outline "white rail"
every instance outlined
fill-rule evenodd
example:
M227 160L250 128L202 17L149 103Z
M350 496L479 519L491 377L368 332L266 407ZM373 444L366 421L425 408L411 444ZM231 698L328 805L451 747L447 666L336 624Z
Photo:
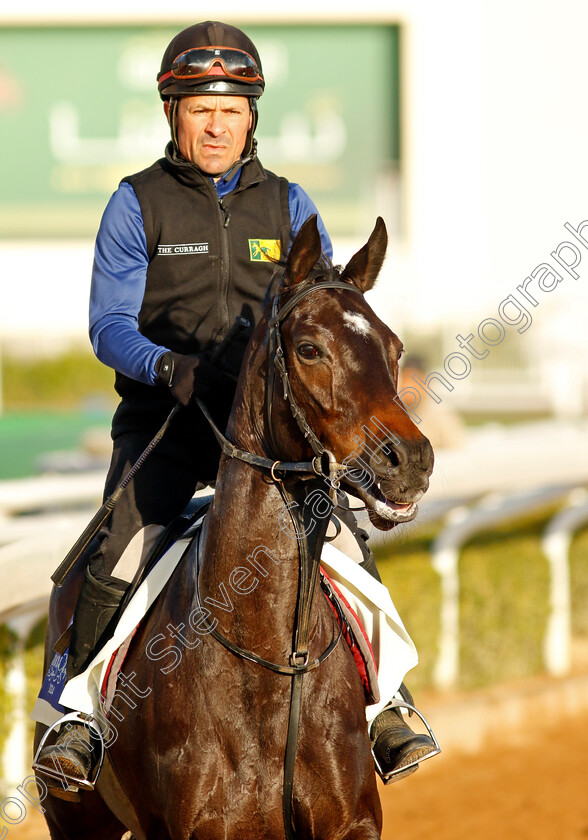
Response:
M569 555L573 534L588 522L588 494L584 488L571 494L568 507L552 519L544 533L542 541L542 549L549 562L551 577L550 606L544 644L544 657L547 670L555 676L562 676L569 671L571 664L571 595Z
M501 496L494 494L470 509L464 507L454 510L450 524L439 535L433 545L431 562L441 579L442 602L439 653L434 669L433 679L436 687L445 690L455 686L459 675L460 618L459 613L459 557L464 544L474 535L515 517L519 516L545 505L565 499L572 489L573 485L561 485ZM547 554L550 565L550 608L545 641L545 664L549 673L560 675L568 671L570 664L569 652L571 627L568 556L572 530L588 518L584 508L575 508L557 515L547 530L542 545L550 548L552 554ZM576 490L572 500L581 491Z
M11 516L32 511L52 509L56 510L85 504L99 506L104 486L104 470L85 473L57 475L47 475L31 478L0 481L0 516Z

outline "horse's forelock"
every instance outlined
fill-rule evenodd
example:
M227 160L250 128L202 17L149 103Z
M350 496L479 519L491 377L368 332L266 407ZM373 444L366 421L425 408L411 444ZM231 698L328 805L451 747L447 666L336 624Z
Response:
M287 303L293 296L310 289L315 286L319 286L323 282L334 281L332 280L347 282L351 289L354 284L342 277L343 267L339 265L334 265L324 253L320 260L311 271L305 280L295 285L285 285L281 282L278 290L280 307Z

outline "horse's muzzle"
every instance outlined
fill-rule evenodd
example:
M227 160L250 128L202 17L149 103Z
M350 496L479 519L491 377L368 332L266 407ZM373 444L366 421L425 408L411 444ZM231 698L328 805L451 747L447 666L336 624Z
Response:
M351 482L353 486L352 492L360 498L367 507L372 524L379 529L388 530L398 524L410 521L416 517L418 510L417 503L427 490L434 461L433 451L429 440L420 434L418 440L402 440L388 441L376 450L372 449L364 453L363 462L366 468L356 482Z

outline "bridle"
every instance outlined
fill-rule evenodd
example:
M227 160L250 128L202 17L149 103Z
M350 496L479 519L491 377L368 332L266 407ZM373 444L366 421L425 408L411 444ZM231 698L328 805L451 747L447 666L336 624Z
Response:
M302 681L305 674L317 668L333 651L339 642L345 620L338 602L333 602L338 615L338 633L334 628L329 644L317 658L309 660L310 619L314 593L319 573L320 555L329 519L327 515L316 528L308 529L305 519L308 515L304 505L298 505L293 491L279 474L314 480L322 479L329 482L331 506L336 505L336 495L340 480L346 469L345 465L337 462L333 453L326 449L310 426L293 393L285 360L280 325L302 300L312 293L327 289L340 289L363 294L358 287L337 279L322 280L320 275L315 275L312 282L307 282L291 295L286 302L280 305L281 287L275 294L268 323L268 372L266 382L266 413L271 445L274 452L279 451L272 418L272 409L278 372L282 384L283 395L300 430L314 452L312 461L286 462L268 458L238 448L223 435L214 423L208 411L199 399L195 399L210 425L224 454L253 466L267 470L279 489L291 517L299 551L299 569L298 592L295 616L293 646L288 665L274 663L240 647L227 639L212 625L208 629L211 635L227 649L236 655L274 672L292 678L288 730L284 762L283 807L284 828L287 840L294 840L296 834L293 824L292 797L294 772L302 698ZM200 543L199 538L196 583L196 602L201 606L199 586Z
M283 397L288 403L293 416L300 430L314 452L314 458L309 461L298 461L290 462L264 457L237 447L226 438L215 424L207 408L198 398L194 398L207 420L224 454L249 464L269 471L273 481L279 481L278 473L296 473L301 477L305 474L310 477L320 477L327 481L332 491L336 492L341 478L348 468L343 464L337 462L333 453L325 448L308 423L293 393L285 360L281 332L281 324L294 308L306 297L316 291L332 288L355 292L363 297L361 290L352 284L336 279L321 280L318 275L319 282L304 283L284 304L280 305L281 287L274 295L268 327L269 336L268 347L268 372L266 382L266 414L271 444L274 451L278 450L272 415L277 370L283 386ZM332 495L333 501L336 505L336 498Z
M330 462L334 461L334 457L321 443L309 425L293 394L285 361L281 333L281 324L299 302L312 293L318 290L334 288L363 294L358 287L337 279L306 284L292 295L281 307L279 303L279 290L274 297L272 305L272 313L268 322L269 336L268 361L268 373L266 395L266 406L270 436L275 450L277 448L272 417L273 396L276 368L280 376L283 387L283 398L288 401L292 413L302 433L310 445L316 457L321 458L326 454Z

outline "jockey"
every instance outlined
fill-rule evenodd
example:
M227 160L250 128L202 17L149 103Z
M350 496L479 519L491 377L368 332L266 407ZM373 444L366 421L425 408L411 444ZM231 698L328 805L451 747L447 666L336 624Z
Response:
M300 186L265 170L256 156L257 101L264 91L263 69L255 46L241 30L223 23L208 21L181 30L165 50L157 83L171 135L164 157L145 170L124 178L107 205L96 240L90 304L90 336L97 358L115 370L115 388L120 398L112 423L113 452L103 497L108 498L147 446L178 400L184 407L119 500L90 548L84 579L72 622L67 665L68 678L80 674L95 652L111 637L129 583L116 566L133 536L148 525L166 526L183 511L197 489L214 484L220 455L219 445L192 397L202 397L220 427L225 428L234 394L236 379L249 335L261 316L275 265L272 258L284 254L305 220L316 213L324 252L331 259L331 242L313 202ZM396 709L382 712L371 724L371 737L379 772L385 777L438 751L430 737L413 733ZM58 767L65 778L88 780L96 760L84 725L63 727L54 745L44 747L35 764L36 770ZM230 345L217 365L210 357L238 316L248 319L251 328ZM58 779L46 776L53 795L72 798Z

